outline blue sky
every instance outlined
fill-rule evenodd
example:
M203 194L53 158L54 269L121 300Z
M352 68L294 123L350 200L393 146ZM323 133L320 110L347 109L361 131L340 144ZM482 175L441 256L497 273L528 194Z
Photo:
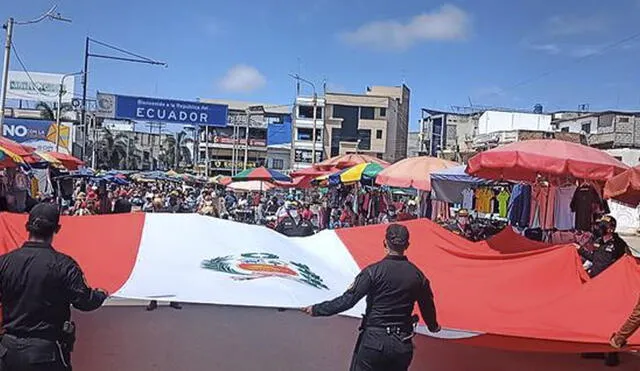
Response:
M297 71L320 87L325 77L330 91L362 92L367 85L398 85L404 80L411 89L411 127L416 127L420 107L447 109L452 105L482 104L527 109L540 102L546 110L575 109L580 103L589 103L593 110L614 108L640 110L640 67L640 36L617 46L609 46L639 32L640 4L639 0L523 1L500 0L439 2L423 0L319 0L304 2L291 0L213 1L124 0L98 1L59 0L59 11L74 22L70 24L46 21L36 25L15 27L14 43L27 67L34 71L63 73L81 70L85 35L168 63L168 68L97 60L90 62L90 94L100 91L181 99L222 98L289 104L294 99L295 85L288 73ZM22 21L37 16L56 2L48 0L4 0L0 10L0 20L11 16ZM13 58L12 69L20 68ZM105 52L97 46L93 52Z

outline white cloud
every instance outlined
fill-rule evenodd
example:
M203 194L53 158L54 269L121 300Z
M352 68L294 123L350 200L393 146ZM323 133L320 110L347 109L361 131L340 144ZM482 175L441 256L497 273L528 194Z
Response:
M225 91L230 92L234 92L245 93L254 91L266 86L266 78L254 67L242 64L238 64L229 69L227 72L218 83L218 86Z
M339 36L347 43L366 46L378 50L404 50L419 42L432 41L461 40L468 36L471 26L471 19L467 12L453 5L445 4L435 11L428 13L423 13L413 17L406 24L396 20L375 21L365 24L353 31L343 33Z
M576 58L583 58L599 54L603 51L601 47L589 46L578 46L569 51L569 55Z
M608 21L604 18L600 16L566 16L556 15L549 18L547 22L548 31L551 35L558 36L570 36L581 35L600 32L605 30L608 26Z
M534 44L529 47L533 50L544 52L549 54L553 54L553 55L561 53L562 49L556 44L551 43L549 44Z

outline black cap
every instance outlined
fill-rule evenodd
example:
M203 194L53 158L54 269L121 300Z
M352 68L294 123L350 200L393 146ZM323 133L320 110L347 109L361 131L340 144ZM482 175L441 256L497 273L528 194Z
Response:
M60 218L60 212L56 204L48 203L40 203L33 207L29 214L28 223L28 228L36 230L55 230L59 224Z
M409 233L408 229L404 226L399 224L390 224L387 228L385 238L387 242L389 248L396 250L397 249L403 250L407 248L409 244Z

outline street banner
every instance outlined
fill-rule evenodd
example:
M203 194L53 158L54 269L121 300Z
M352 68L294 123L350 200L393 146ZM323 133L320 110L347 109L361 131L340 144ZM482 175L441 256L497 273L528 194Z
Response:
M62 122L60 126L60 133L59 146L56 146L58 131L58 127L55 121L27 119L5 118L3 128L3 136L16 142L28 145L35 148L39 151L44 152L56 151L56 147L58 147L58 151L67 154L71 154L72 146L72 124Z
M98 93L97 100L97 115L107 118L164 123L172 123L205 126L216 126L223 127L227 125L228 119L228 106L217 104L153 98Z

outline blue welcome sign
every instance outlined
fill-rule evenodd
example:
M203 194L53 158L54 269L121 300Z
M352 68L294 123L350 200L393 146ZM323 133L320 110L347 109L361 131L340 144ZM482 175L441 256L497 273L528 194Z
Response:
M143 121L173 123L206 126L227 126L228 112L228 106L224 105L153 98L116 95L106 96L102 95L103 102L99 102L99 105L111 105L111 107L100 107L104 110L105 108L112 113L114 118Z

